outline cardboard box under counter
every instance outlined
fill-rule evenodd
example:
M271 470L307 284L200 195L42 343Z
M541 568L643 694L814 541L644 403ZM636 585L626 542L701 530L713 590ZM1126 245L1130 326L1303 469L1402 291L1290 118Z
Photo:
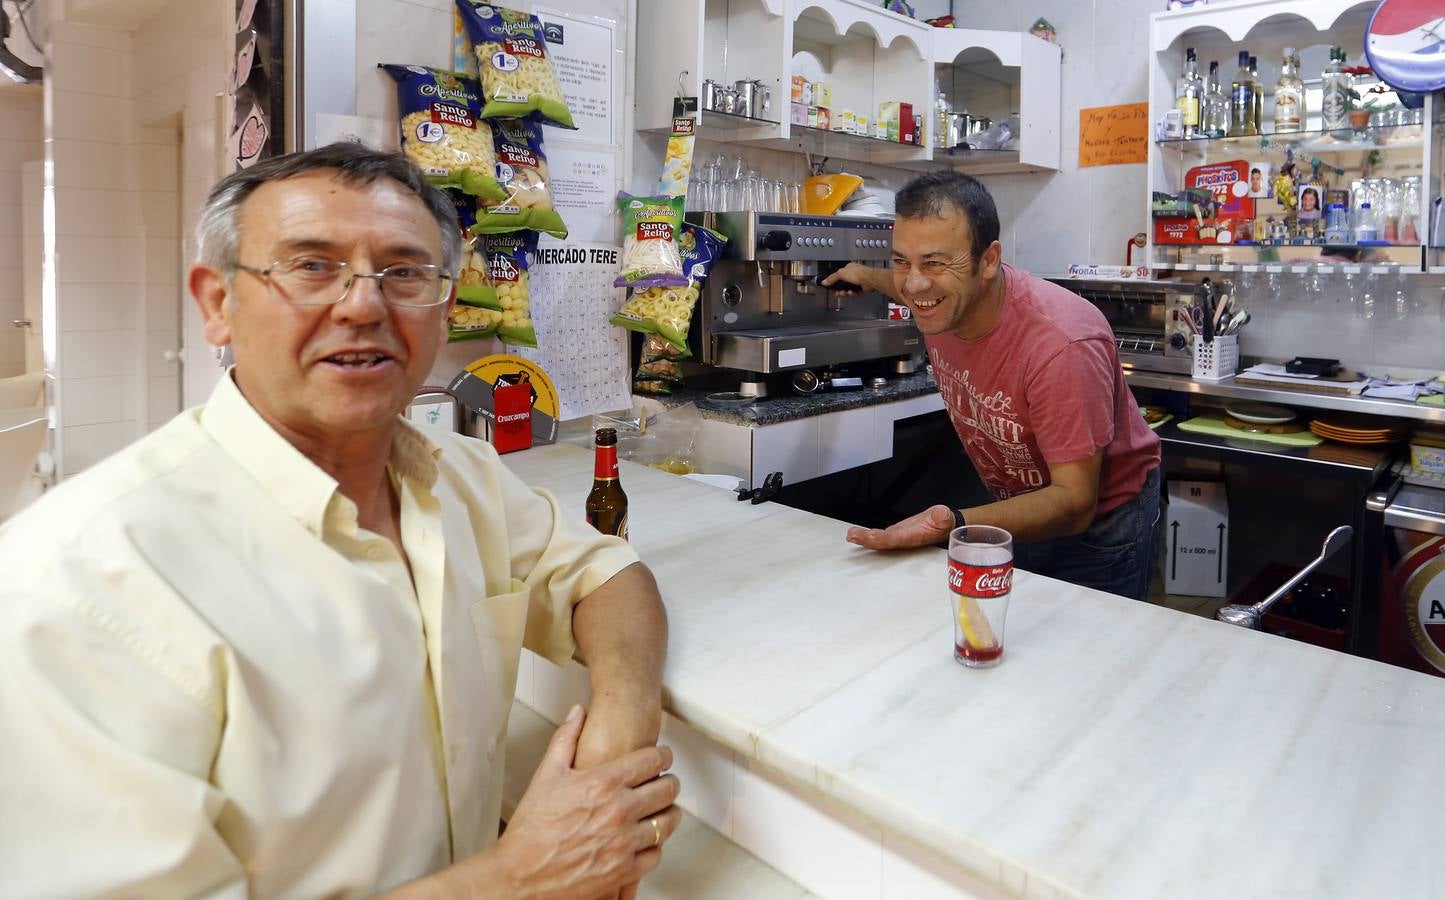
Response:
M1170 480L1167 489L1167 504L1164 521L1165 553L1164 566L1165 586L1167 593L1195 596L1222 597L1227 596L1229 518L1227 492L1223 482Z

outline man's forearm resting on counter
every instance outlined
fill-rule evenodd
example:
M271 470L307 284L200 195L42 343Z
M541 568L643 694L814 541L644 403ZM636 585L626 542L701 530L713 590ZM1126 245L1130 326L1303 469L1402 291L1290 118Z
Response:
M1101 450L1091 457L1073 462L1049 464L1051 484L1043 488L1007 499L961 510L967 524L996 526L1008 531L1018 543L1031 543L1080 533L1088 528L1093 519L1097 502L1099 473L1103 454ZM953 508L939 504L884 529L850 528L846 535L848 541L870 549L887 550L924 546L945 541L955 524Z
M592 691L592 702L588 722L578 749L576 765L582 769L656 742L661 724L661 674L666 651L667 629L666 614L652 573L641 563L635 563L619 572L577 604L573 613L573 628L577 646L577 658L588 667Z

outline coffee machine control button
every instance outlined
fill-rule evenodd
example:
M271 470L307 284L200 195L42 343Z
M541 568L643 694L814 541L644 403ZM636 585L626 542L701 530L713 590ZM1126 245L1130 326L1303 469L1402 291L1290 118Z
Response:
M729 283L722 289L722 301L724 305L730 308L734 308L740 304L742 299L742 289L736 284Z
M791 234L786 231L769 231L762 234L759 240L759 247L764 250L775 251L785 251L790 249L793 243Z
M1177 332L1170 335L1168 342L1171 348L1177 351L1181 351L1186 349L1188 342L1186 338L1183 334Z
M826 246L830 247L834 246L835 242L834 238L829 237L825 239Z

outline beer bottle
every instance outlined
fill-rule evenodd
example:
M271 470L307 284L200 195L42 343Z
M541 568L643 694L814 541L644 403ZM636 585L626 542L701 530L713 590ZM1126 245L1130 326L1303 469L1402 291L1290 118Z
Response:
M628 500L619 480L617 456L617 436L614 428L598 428L595 438L595 462L594 483L585 504L587 522L602 533L628 538Z

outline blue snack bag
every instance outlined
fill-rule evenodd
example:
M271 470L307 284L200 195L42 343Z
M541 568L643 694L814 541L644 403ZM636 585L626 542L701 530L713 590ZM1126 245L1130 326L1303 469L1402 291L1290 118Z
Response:
M506 196L496 180L496 153L491 126L480 118L480 90L477 82L458 73L425 67L382 64L382 68L397 82L402 152L423 171L431 182L440 187L455 188L469 194L501 200Z

